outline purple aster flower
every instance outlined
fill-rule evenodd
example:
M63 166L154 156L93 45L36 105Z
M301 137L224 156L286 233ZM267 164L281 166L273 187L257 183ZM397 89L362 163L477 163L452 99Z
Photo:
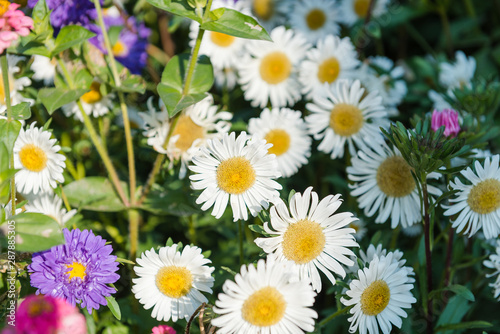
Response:
M121 16L110 16L108 15L103 18L107 29L113 26L123 26L118 38L114 45L111 47L116 60L120 62L124 66L129 69L132 74L140 74L146 64L148 56L146 50L148 43L148 38L151 33L150 29L145 26L142 22L138 23L134 17L130 17L126 20ZM107 52L105 48L102 33L99 27L94 26L90 29L98 35L90 39L91 43L101 50L105 55Z
M71 232L67 229L63 229L66 244L52 247L51 249L33 255L32 264L28 266L32 286L38 288L37 293L66 299L73 307L78 303L82 308L86 308L90 315L93 309L99 309L100 305L108 305L105 297L115 293L115 289L107 285L115 282L119 279L119 275L115 273L118 269L118 263L115 256L111 255L112 249L111 245L106 245L106 241L99 236L95 236L92 231L75 229Z

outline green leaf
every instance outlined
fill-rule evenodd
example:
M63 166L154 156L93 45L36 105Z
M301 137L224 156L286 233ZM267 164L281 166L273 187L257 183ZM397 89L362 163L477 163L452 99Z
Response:
M455 324L449 324L440 326L435 329L435 332L437 332L449 330L460 330L474 328L488 328L493 326L494 325L490 323L485 321L471 321L467 322L463 322Z
M52 55L56 55L60 52L82 43L95 35L96 34L88 30L81 26L74 25L70 25L62 28L57 36L54 49L52 51Z
M251 39L271 41L272 43L272 40L266 30L253 18L232 9L226 8L219 8L210 12L210 21L202 23L200 27L202 29L218 32L242 38Z
M116 260L118 262L124 264L130 264L135 265L136 263L130 260L122 258L117 257Z
M88 91L88 89L80 89L70 90L62 88L42 88L39 92L38 96L42 103L46 108L50 115L56 110L64 105L75 101Z
M111 26L108 30L108 32L110 43L113 47L115 45L119 38L119 36L124 27L122 26Z
M450 285L447 287L439 289L434 290L429 293L429 298L433 298L438 294L446 291L450 291L470 301L475 301L475 298L472 292L466 287L462 285L454 284L456 285Z
M141 76L134 75L130 75L123 81L122 82L120 87L117 87L119 90L130 93L135 92L142 94L144 94L146 90L146 84L144 80L143 80Z
M16 120L9 121L6 119L0 119L0 142L3 142L9 153L13 151L14 144L19 134L20 130L22 126L20 122Z
M15 52L18 53L25 55L39 55L44 56L49 58L51 57L51 53L43 43L35 41L28 41L24 38L21 38L21 43L15 48Z
M196 21L201 23L201 18L195 14L194 9L189 5L187 0L147 0L147 2L156 7L174 14L188 18Z
M24 212L14 216L8 220L15 220L16 232L16 251L29 252L37 252L46 250L54 246L62 244L65 242L60 226L54 219L46 215L39 213L28 213Z
M465 314L466 314L471 307L472 303L471 305L464 297L457 295L449 299L448 303L438 319L437 326L448 326L452 324L456 324L460 322Z
M53 29L50 23L50 11L47 6L45 0L39 0L33 9L32 15L33 23L33 31L38 35L42 34L47 33L48 36L52 37L53 33Z
M107 305L110 310L117 320L121 320L121 311L119 306L114 297L110 296L106 296L108 297L105 297L107 301Z
M31 116L30 104L27 102L22 102L13 106L12 105L12 110L13 118L17 120L25 120L30 118Z
M155 191L150 193L143 203L140 208L147 211L160 215L188 216L200 213L200 210L190 204L188 196L182 189L177 190L169 189L164 192Z
M88 177L72 182L64 187L64 191L71 206L87 210L103 212L118 212L126 209L116 192L111 182L106 177ZM127 187L126 184L122 181L122 186L126 192Z
M248 227L250 230L259 234L261 234L267 237L271 237L273 235L268 234L264 229L262 226L255 224L249 224Z

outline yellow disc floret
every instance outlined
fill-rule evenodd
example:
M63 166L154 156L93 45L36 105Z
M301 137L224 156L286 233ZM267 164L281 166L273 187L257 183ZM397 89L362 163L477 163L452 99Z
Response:
M377 184L381 191L388 196L393 197L403 197L412 193L416 186L414 179L411 173L411 168L405 160L400 156L392 156L387 158L384 162L382 162L377 170L376 178Z
M290 146L290 136L285 130L279 129L273 129L267 133L264 139L269 143L274 144L268 151L269 154L274 154L277 156L281 155L287 152Z
M254 0L253 3L253 10L256 15L261 19L265 21L269 20L273 15L274 11L274 5L273 0Z
M365 288L361 296L361 309L364 314L369 316L373 316L378 314L382 312L387 306L389 302L390 298L390 290L387 284L384 280L376 280L370 284L367 288Z
M114 56L119 56L117 57L124 56L127 54L128 50L125 44L119 40L113 45L112 50L112 52Z
M347 137L351 136L359 132L363 125L364 121L363 115L361 110L355 106L343 103L339 103L334 106L331 112L330 117L330 122L329 124L336 134Z
M217 168L216 173L217 184L222 190L230 194L239 194L243 193L251 187L254 183L256 178L255 171L249 160L243 157L233 157L221 162Z
M8 8L11 3L8 1L4 0L0 0L0 16L5 14L6 11L7 13Z
M324 25L326 21L326 17L325 13L321 9L315 8L308 13L306 17L306 21L308 26L310 30L316 30L324 26Z
M235 37L230 35L213 31L211 31L210 34L210 38L213 43L221 47L227 47L233 44L235 40Z
M184 152L188 150L196 139L204 138L204 127L200 126L193 121L190 116L186 115L182 115L178 120L177 124L174 131L172 135L173 136L179 135L179 137L175 143L175 146Z
M85 103L89 104L93 104L98 102L102 100L102 95L100 91L100 83L94 81L91 85L90 87L90 91L84 94L81 98Z
M70 275L69 278L70 280L74 278L79 278L83 280L86 276L86 266L78 262L74 262L71 264L65 266L69 269L65 272Z
M39 172L46 168L46 164L48 159L46 153L39 147L33 144L25 144L19 152L19 158L22 165L28 170L34 172Z
M286 54L280 51L276 51L271 53L267 55L261 60L260 69L260 75L262 79L266 82L270 84L278 84L290 77L291 72L292 68L292 64L290 60Z
M254 326L265 327L274 325L282 319L285 313L286 307L286 302L283 296L276 288L267 286L256 291L245 300L241 310L243 319Z
M340 72L340 65L336 57L332 57L325 60L319 65L318 70L318 80L322 83L326 83L324 82L330 83L334 82L337 78Z
M471 209L475 212L481 214L487 214L495 211L500 208L500 181L496 179L487 179L481 182L480 182L473 187L468 195L467 202Z
M364 18L367 15L371 0L354 0L354 10L358 17Z
M184 296L188 294L192 287L193 280L192 273L185 267L171 266L167 266L161 268L156 275L155 283L161 293L171 298L177 299Z
M310 220L304 219L290 225L283 235L283 243L282 241L283 254L286 258L298 264L305 264L317 258L323 251L326 241L325 235L320 224Z

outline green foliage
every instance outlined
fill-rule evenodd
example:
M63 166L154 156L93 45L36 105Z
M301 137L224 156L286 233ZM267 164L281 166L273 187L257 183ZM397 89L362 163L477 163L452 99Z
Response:
M104 212L118 212L126 209L117 194L111 182L107 178L101 177L88 177L73 182L67 185L63 188L70 205L85 210ZM126 184L122 183L123 186L126 190Z
M59 224L52 218L46 215L39 213L20 213L8 219L15 221L16 231L16 251L25 252L37 252L46 250L54 246L64 243L64 238Z
M59 88L42 88L39 93L38 97L45 107L50 115L56 110L65 105L75 101L88 91L88 89L73 89Z
M13 106L12 107L12 113L13 119L18 120L25 120L30 118L31 117L31 113L30 104L27 102L22 102Z
M118 304L113 296L108 296L106 297L105 297L107 301L107 305L110 310L117 320L121 320L121 312L120 308Z
M0 143L3 143L7 149L8 152L12 152L15 142L18 136L21 129L21 124L19 121L15 120L0 119L0 132L3 136L0 136Z
M79 45L90 38L96 34L88 30L81 26L73 25L62 27L55 41L55 45L51 52L53 57L63 51L75 46Z
M242 38L251 39L272 41L266 30L253 18L235 10L227 8L219 8L210 12L210 20L202 23L200 28L206 30L214 31L225 34Z

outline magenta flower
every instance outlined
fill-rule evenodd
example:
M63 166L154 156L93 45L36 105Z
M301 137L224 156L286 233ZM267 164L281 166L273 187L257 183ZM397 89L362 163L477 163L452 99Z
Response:
M441 126L445 127L444 135L447 136L456 137L460 130L460 126L458 120L458 114L456 111L449 109L445 109L441 111L434 110L432 116L431 125L431 129L436 132Z
M152 328L152 334L176 334L176 332L172 327L165 325L159 325Z
M29 17L25 16L23 12L16 9L21 5L2 0L0 0L0 53L2 53L11 45L13 41L17 40L19 36L27 36L33 27L33 20Z

